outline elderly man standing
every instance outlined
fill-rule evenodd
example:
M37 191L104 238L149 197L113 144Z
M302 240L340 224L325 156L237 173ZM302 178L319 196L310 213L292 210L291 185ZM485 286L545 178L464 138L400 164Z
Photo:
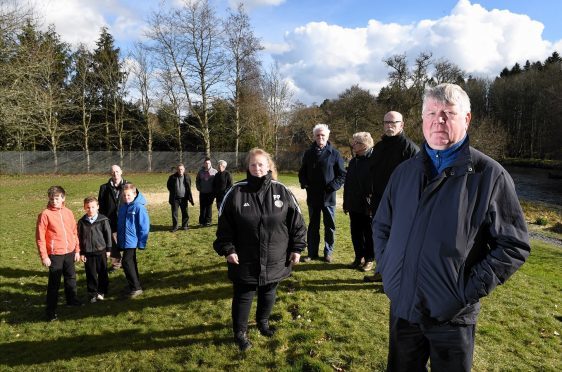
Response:
M176 232L178 229L178 206L181 210L182 219L181 228L184 230L188 230L188 225L189 217L187 207L188 201L193 207L194 203L191 190L191 177L186 173L184 164L181 163L177 165L175 173L169 176L167 183L167 188L169 192L169 202L171 206L172 216L172 227L171 232Z
M218 164L218 171L215 175L213 182L213 192L215 196L216 200L217 208L219 211L223 200L226 193L230 188L233 184L232 177L230 173L226 170L227 162L223 160L219 160L217 164Z
M498 285L503 283L525 262L530 252L529 239L525 221L511 177L500 164L470 146L467 131L471 118L469 97L457 84L442 84L426 90L423 101L423 133L426 141L420 153L397 167L390 179L373 222L373 233L378 270L382 274L384 290L390 300L389 352L387 370L392 371L425 370L429 359L433 371L470 371L473 359L475 326L480 308L479 299L487 295Z
M371 216L374 216L376 212L385 189L392 173L397 166L404 161L414 157L419 151L419 147L404 134L404 123L402 114L396 111L389 111L384 115L383 122L383 129L384 133L379 142L374 146L371 157L372 161L372 165L370 171L370 175L372 182L372 193L370 201L371 211ZM381 277L378 271L372 276L365 276L364 280L368 282L381 282ZM373 268L373 263L366 260L362 270L369 271Z
M213 183L214 177L217 172L217 170L212 167L211 159L207 156L204 161L203 165L196 175L196 187L199 192L200 209L199 222L200 226L210 226L212 221L212 206L214 198L213 189Z
M324 262L331 263L334 249L336 192L344 184L346 173L343 159L340 154L331 144L328 140L330 131L326 124L317 124L313 129L313 136L315 141L304 154L299 172L299 181L302 189L306 189L309 214L309 223L307 237L309 253L308 257L303 260L318 259L318 254L320 239L319 231L321 213L323 217L324 229Z
M122 169L117 165L111 165L111 178L105 183L100 186L98 196L99 208L99 212L109 218L113 241L110 255L112 266L109 271L111 273L121 268L121 254L117 242L117 214L122 201L122 186L129 182L122 178Z

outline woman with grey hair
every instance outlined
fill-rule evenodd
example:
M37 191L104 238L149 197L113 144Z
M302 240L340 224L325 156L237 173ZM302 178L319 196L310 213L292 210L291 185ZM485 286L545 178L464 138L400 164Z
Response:
M231 174L226 170L227 162L223 160L218 160L218 171L215 175L213 182L213 192L216 198L217 207L220 211L220 207L224 198L224 196L233 183Z
M369 132L359 132L354 134L350 142L353 149L354 156L349 163L344 186L344 196L343 207L344 213L349 214L351 235L353 245L355 253L355 258L350 267L367 271L373 269L374 252L371 228L372 211L371 206L372 186L373 146L374 142Z

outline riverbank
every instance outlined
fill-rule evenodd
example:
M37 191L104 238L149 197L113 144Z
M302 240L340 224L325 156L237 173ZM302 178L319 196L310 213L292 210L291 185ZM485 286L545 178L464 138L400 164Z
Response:
M513 166L529 168L534 168L547 169L559 171L562 171L562 161L558 160L540 159L532 159L510 158L505 158L498 161L504 166Z

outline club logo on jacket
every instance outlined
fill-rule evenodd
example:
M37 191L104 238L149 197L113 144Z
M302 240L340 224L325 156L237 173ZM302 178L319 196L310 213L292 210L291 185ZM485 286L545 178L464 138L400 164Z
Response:
M283 203L280 199L280 195L275 195L274 193L273 197L274 201L274 205L279 208L282 208L283 204Z
M248 207L251 205L247 202L246 201L243 205L243 207Z

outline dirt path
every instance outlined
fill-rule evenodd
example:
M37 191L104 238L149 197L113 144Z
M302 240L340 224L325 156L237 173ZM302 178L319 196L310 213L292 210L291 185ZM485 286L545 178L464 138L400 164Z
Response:
M168 191L164 192L149 192L143 193L148 202L148 205L157 205L161 204L168 203ZM306 191L297 186L289 186L290 191L293 193L300 204L306 203ZM343 201L343 196L342 192L338 192L337 202L337 206L341 208ZM193 188L192 193L194 200L195 204L198 204L199 196L199 192Z

